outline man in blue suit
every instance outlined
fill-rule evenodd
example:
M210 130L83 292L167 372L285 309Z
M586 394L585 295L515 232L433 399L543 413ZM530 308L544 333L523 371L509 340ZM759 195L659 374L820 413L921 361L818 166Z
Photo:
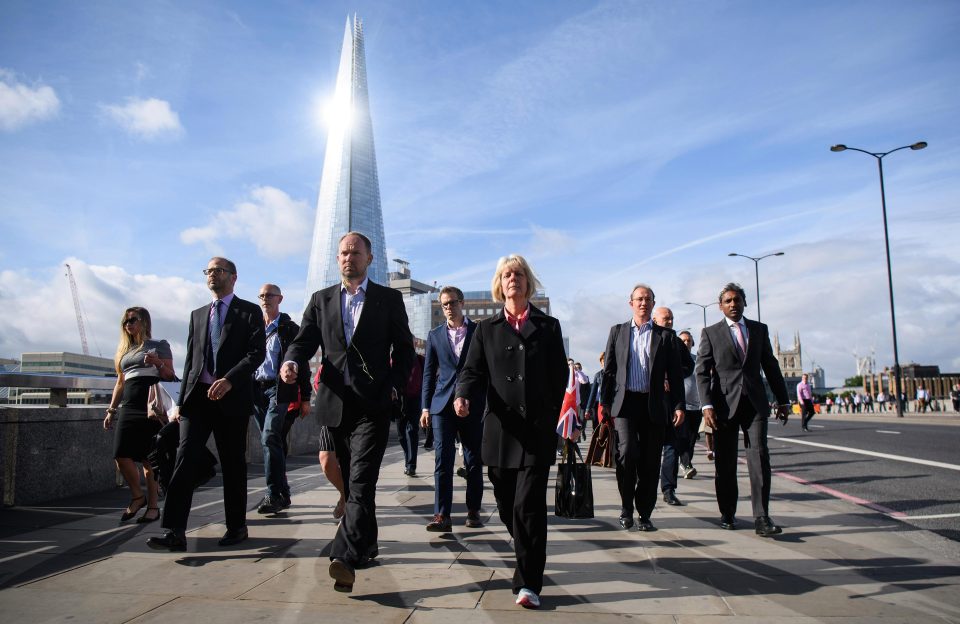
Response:
M423 373L421 426L425 428L432 423L435 439L435 506L433 519L425 528L432 532L450 532L452 528L451 516L455 451L454 439L458 433L463 449L467 483L466 494L467 517L465 525L472 528L483 527L479 514L483 490L482 462L480 452L482 437L482 416L485 404L485 389L470 398L470 411L467 417L459 417L454 413L453 404L458 374L465 362L470 342L477 324L463 315L463 291L453 286L442 287L438 300L447 321L429 332Z

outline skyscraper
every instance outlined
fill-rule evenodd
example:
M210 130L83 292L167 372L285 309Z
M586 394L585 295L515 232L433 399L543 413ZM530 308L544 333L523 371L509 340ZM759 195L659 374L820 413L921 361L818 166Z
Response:
M335 92L330 109L328 137L322 174L305 291L305 306L313 292L339 282L339 270L335 259L339 238L348 231L360 231L371 239L374 259L368 273L370 279L385 286L388 282L387 262L383 220L367 86L362 21L356 16L347 19Z

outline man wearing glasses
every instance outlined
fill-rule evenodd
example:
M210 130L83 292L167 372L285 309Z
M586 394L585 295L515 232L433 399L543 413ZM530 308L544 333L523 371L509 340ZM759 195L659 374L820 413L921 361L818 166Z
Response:
M485 404L485 388L470 397L470 411L467 417L461 418L454 413L453 404L458 375L464 364L476 323L463 315L463 293L458 287L446 286L440 290L439 300L446 322L431 330L427 339L425 363L423 373L421 427L433 426L435 434L435 497L434 518L425 526L428 532L449 532L453 529L451 517L455 452L454 438L459 434L463 450L467 484L466 493L467 518L464 525L471 528L483 527L480 512L483 490L482 462L480 453L482 438L482 416Z
M148 538L148 546L157 550L186 551L185 531L192 501L196 473L205 463L207 441L213 432L221 464L223 484L226 531L219 543L222 547L234 545L246 540L247 469L245 455L249 417L253 410L251 386L254 371L265 359L265 335L261 312L257 305L234 296L237 271L235 264L226 258L213 257L203 271L214 301L193 311L190 320L186 355L179 398L180 439L174 471L167 492L161 525L167 530L163 536Z
M346 509L331 546L329 571L336 591L351 592L355 581L355 569L368 563L377 553L376 487L389 433L391 407L399 389L406 383L415 354L405 308L399 291L371 282L366 273L373 260L371 241L360 232L348 232L339 241L337 259L342 282L314 293L304 313L299 333L286 352L280 374L286 384L297 382L298 362L307 361L319 348L322 353L322 365L317 390L316 405L321 424L330 429L344 478Z
M256 509L261 514L275 514L291 506L290 490L286 474L286 437L295 418L307 416L310 406L310 370L307 362L302 362L298 374L297 383L299 395L294 392L291 397L279 396L278 375L282 355L299 332L299 326L286 314L278 310L283 297L279 286L267 283L261 287L258 297L263 313L266 337L266 357L254 373L254 416L260 429L267 493ZM296 412L290 413L288 409L292 403L297 403Z

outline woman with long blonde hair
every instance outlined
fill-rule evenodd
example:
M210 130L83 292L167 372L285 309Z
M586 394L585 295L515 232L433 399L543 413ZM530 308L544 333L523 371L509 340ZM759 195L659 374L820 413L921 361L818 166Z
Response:
M143 307L130 307L125 310L121 319L119 344L114 360L118 377L103 424L105 430L115 429L114 454L116 464L131 491L131 501L121 516L121 521L131 520L145 505L148 509L136 522L146 523L158 520L160 516L158 504L158 486L147 459L154 437L161 427L160 422L147 416L148 389L161 380L169 381L175 378L170 346L166 340L153 340L150 315ZM137 464L141 463L147 491L144 496Z

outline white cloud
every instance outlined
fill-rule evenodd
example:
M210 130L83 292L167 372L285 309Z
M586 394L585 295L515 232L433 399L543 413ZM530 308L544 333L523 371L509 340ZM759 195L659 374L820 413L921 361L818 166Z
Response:
M186 244L202 243L213 253L220 253L220 241L224 239L246 239L254 244L259 254L269 258L282 258L301 253L307 249L312 231L311 211L306 201L293 199L284 192L274 187L262 186L250 190L250 200L238 203L231 209L218 212L205 226L188 228L180 233L180 240Z
M102 110L115 122L127 132L142 139L151 140L166 138L176 138L182 135L184 130L177 112L172 109L169 102L154 98L145 99L135 98L128 98L124 105L101 105Z
M74 258L67 258L75 278L84 315L85 331L91 354L112 357L119 337L119 320L124 309L131 306L144 306L151 312L154 337L168 340L173 348L175 361L178 368L183 360L190 311L209 301L209 294L201 281L187 281L181 278L146 274L131 274L121 267L92 265ZM0 306L11 313L0 315L0 357L18 357L24 351L59 351L82 352L70 288L63 263L35 271L21 269L0 271Z
M60 102L53 88L46 85L29 86L17 81L13 73L0 67L0 130L13 131L31 123L42 121L50 118L56 115L60 108Z

